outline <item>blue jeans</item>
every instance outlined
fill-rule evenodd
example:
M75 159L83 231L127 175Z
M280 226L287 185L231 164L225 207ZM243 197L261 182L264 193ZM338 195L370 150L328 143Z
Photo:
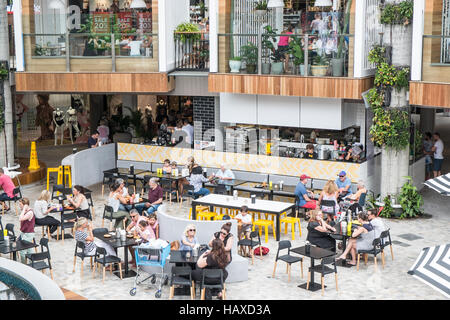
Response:
M8 201L12 200L7 194L3 192L3 193L0 194L0 201Z
M145 206L145 204L139 204L135 205L135 208L139 213L141 215L143 214L148 215L157 211L157 210L160 205L160 204L155 205L151 206L147 209Z
M210 192L209 190L205 188L201 188L199 191L194 193L194 196L198 197L201 196L205 196L211 193Z

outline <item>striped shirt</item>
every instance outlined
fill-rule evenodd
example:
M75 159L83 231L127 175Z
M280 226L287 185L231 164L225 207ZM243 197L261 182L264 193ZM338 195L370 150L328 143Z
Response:
M87 232L77 230L75 234L75 237L76 241L79 241L84 243L85 244L85 248L84 253L87 255L94 255L96 250L96 246L94 242L87 242L86 239L89 236Z

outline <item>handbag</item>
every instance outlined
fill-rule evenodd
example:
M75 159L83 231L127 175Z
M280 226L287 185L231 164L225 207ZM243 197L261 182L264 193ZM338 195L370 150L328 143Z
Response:
M267 255L269 252L270 251L269 248L261 246L259 247L257 247L254 251L254 255L261 255L261 251L262 251L262 255Z

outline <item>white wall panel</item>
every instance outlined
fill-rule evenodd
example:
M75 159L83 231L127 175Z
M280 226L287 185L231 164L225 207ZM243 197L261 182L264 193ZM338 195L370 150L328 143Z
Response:
M257 99L257 116L258 124L263 125L274 125L290 127L300 127L300 97L287 97L263 95L259 95Z
M341 130L342 126L342 100L340 99L317 98L301 97L301 101L300 126L304 128L330 129L335 130Z
M250 124L257 124L257 99L256 95L231 94L225 93L220 93L220 121L223 122L237 123Z

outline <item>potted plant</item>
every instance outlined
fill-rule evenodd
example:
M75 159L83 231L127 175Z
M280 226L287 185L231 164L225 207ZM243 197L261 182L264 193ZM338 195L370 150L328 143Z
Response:
M0 61L0 80L8 80L9 76L8 63L5 59L5 61Z
M262 39L262 47L263 53L262 66L261 64L262 71L261 69L262 74L269 74L270 72L270 59L271 53L272 55L275 50L274 44L276 41L276 37L275 37L277 30L278 29L274 29L269 25L268 25L264 27L264 33Z
M230 72L233 73L239 73L240 71L241 66L242 62L241 63L242 58L238 56L234 57L229 59L229 66L231 70Z
M258 47L254 44L252 42L248 42L248 44L241 47L241 56L244 61L245 61L246 65L247 73L253 74L256 73L258 57Z
M407 182L402 186L401 191L399 195L399 202L402 207L403 211L400 218L411 218L419 216L423 214L422 206L423 204L423 199L421 195L417 192L417 188L412 184L412 178L407 176Z
M255 1L255 6L254 8L255 12L258 16L262 16L266 14L268 9L267 4L268 6L268 2L265 0Z
M313 64L311 67L311 74L314 76L325 76L327 72L329 66L329 62L325 55L317 55L313 60Z
M299 66L299 72L301 76L305 76L304 54L304 50L303 46L301 42L301 38L297 37L298 38L293 38L293 39L289 44L290 52L293 56L294 57L293 62L295 66ZM308 74L310 74L310 64L308 64Z
M201 38L200 31L200 29L196 24L192 23L181 23L176 27L175 32L175 36L183 43L188 39L192 39L193 41L198 40Z
M344 18L344 25L339 28L338 41L338 48L337 53L335 57L331 59L332 75L336 77L341 77L344 73L344 66L345 60L344 51L345 37L341 36L346 33L348 28L350 17L350 12L352 4L352 0L347 0L345 9Z
M275 74L278 75L283 73L283 65L284 53L283 53L278 49L274 51L270 58L271 58L272 61L271 66L271 74Z

